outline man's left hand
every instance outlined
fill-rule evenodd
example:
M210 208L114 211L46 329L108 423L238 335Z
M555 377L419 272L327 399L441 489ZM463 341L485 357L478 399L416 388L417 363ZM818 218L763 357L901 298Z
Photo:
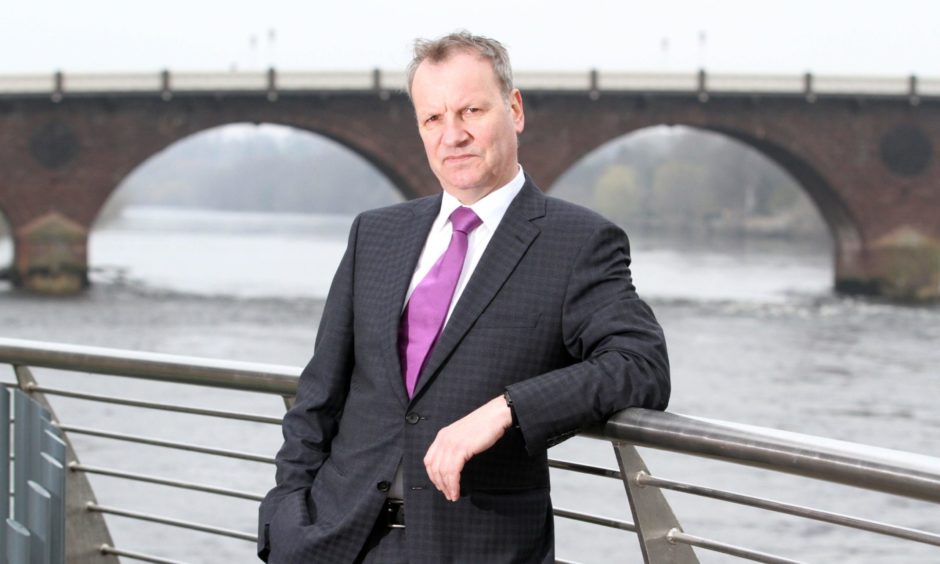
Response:
M448 426L441 429L425 455L424 462L429 478L438 490L442 492L448 501L457 501L460 496L460 476L464 466L472 457L490 448L505 432L512 424L512 414L503 396L499 396Z

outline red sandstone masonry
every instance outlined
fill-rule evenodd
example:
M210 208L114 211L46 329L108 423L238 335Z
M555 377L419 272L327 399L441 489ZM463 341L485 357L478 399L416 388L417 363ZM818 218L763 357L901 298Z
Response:
M819 206L835 237L837 279L864 284L893 276L882 254L921 237L928 246L940 244L940 169L936 161L940 140L940 101L925 100L913 107L906 98L820 98L813 104L798 96L713 96L704 104L693 95L654 95L602 93L596 101L584 93L525 92L526 130L521 139L521 162L544 189L587 153L612 139L643 128L663 124L678 124L723 132L756 148L790 172ZM44 97L0 98L0 208L14 230L53 210L89 228L106 200L122 179L149 157L178 140L205 129L236 122L274 123L309 130L336 140L369 160L409 197L435 193L440 188L428 168L416 129L410 103L403 94L384 99L372 92L346 93L285 93L272 103L261 94L178 95L166 102L154 95L105 95L67 97L57 104ZM916 149L926 143L927 159L916 173L893 170L882 155L884 140L893 133Z

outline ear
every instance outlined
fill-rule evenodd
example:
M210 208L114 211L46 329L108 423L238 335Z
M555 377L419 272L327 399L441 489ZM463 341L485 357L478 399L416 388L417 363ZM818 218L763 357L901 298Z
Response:
M520 90L516 88L510 93L509 101L512 118L515 125L515 130L517 134L521 134L524 129L525 119L524 114L523 103Z

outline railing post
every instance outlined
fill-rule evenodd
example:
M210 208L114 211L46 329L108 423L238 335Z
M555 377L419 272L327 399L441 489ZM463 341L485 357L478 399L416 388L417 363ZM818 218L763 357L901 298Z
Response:
M161 98L165 101L169 101L172 97L172 84L170 71L168 69L164 69L160 74L161 82Z
M115 555L101 553L100 546L104 544L114 545L102 514L86 510L88 502L97 503L94 493L86 475L80 472L67 472L65 491L65 556L64 561L70 564L118 564L119 560ZM37 385L36 380L27 366L15 365L14 370L19 387L23 390L55 419L55 414L44 394L32 391ZM67 436L62 436L66 449L66 468L72 463L79 462L73 446Z
M61 432L50 423L49 427L44 430L41 449L41 453L46 453L55 460L64 466L67 452L67 445L61 436Z
M3 564L30 564L30 532L21 524L12 519L6 518L4 526L8 542L5 547L0 547L5 549Z
M32 564L50 564L50 540L49 535L52 522L52 498L48 491L31 479L28 483L28 519L27 523L31 538L30 549Z
M709 97L707 81L707 75L705 69L700 69L697 74L697 94L699 101L703 103L708 101Z
M270 67L267 72L267 99L272 102L276 101L278 99L277 80L277 75L276 71L274 67Z
M0 498L0 517L3 521L0 525L0 547L7 546L5 520L10 517L9 493L10 489L10 424L10 395L5 387L0 386L0 490L2 494ZM4 556L1 552L0 556Z
M59 70L54 73L53 78L54 83L53 87L53 91L51 94L51 100L55 103L59 103L63 99L65 84L63 71Z
M14 454L13 489L14 493L13 506L13 519L24 526L27 524L27 483L28 477L34 474L32 467L33 459L29 429L33 429L34 405L23 392L14 393Z
M641 473L650 474L635 446L621 442L614 442L613 444L633 516L638 538L645 564L698 564L698 560L690 545L672 543L668 538L670 532L682 530L670 506L659 488L640 485L635 478Z
M816 95L814 91L814 82L813 75L808 72L804 74L804 96L807 102L814 103L816 100Z
M52 513L49 532L47 538L52 563L65 563L65 495L66 472L64 466L64 450L62 451L63 459L58 461L53 455L43 452L42 457L41 485L49 492L53 506L60 509Z

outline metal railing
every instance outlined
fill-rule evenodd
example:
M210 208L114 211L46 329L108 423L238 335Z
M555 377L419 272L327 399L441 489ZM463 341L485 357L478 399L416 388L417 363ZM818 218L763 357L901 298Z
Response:
M0 387L0 485L4 493L0 497L0 564L63 564L65 552L65 475L66 447L59 430L52 425L50 414L19 389L12 394Z
M758 562L791 563L797 560L686 531L662 492L666 490L722 501L936 547L940 558L940 534L791 503L671 479L651 473L636 447L643 447L734 463L774 473L790 474L940 504L940 459L784 431L630 408L617 414L604 425L585 431L582 435L613 444L618 470L559 460L549 461L555 469L619 480L625 488L633 522L565 508L555 508L555 516L634 534L646 563L698 563L696 550L720 553ZM289 405L299 368L221 361L0 338L0 364L12 365L17 381L11 382L47 406L49 397L203 416L220 421L234 421L271 426L279 423L279 417L135 398L128 398L42 385L33 376L32 368L117 376L176 384L266 393L281 397ZM67 528L69 562L116 562L115 557L150 562L179 562L166 557L114 545L108 533L104 516L118 517L164 527L173 527L251 542L257 540L254 533L128 507L98 504L87 482L88 476L101 476L258 503L263 491L243 491L218 484L82 464L69 442L69 481L81 482L67 498L72 512ZM119 430L84 427L57 420L56 424L67 439L85 436L199 454L208 460L221 458L267 465L273 463L272 455L152 437ZM255 546L245 544L244 561L251 561ZM625 555L625 561L636 561L636 555Z
M811 102L820 96L900 97L915 103L922 98L940 97L940 77L898 76L867 76L796 74L756 74L692 72L641 72L601 71L593 69L588 71L517 71L514 75L515 84L525 91L587 92L594 98L601 92L631 92L673 94L692 93L704 99L713 94L776 95L802 96ZM218 72L168 71L145 73L70 73L0 75L0 96L49 96L56 102L68 95L123 94L155 94L168 100L179 94L224 93L262 93L273 101L282 93L304 92L373 91L386 95L390 92L403 92L406 85L405 72L376 69L360 71L285 71L271 70Z

